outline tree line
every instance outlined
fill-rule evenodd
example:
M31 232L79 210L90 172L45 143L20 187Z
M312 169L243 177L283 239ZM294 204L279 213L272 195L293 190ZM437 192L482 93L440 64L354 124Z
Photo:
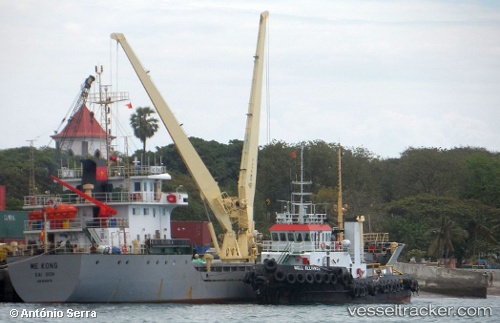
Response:
M365 148L343 147L342 160L342 189L346 220L361 215L366 217L364 232L388 232L391 239L406 244L405 256L430 257L434 259L455 257L459 263L470 261L477 263L480 258L495 259L499 251L500 229L500 155L482 148L470 147L459 147L452 149L422 148L409 148L398 158L381 159ZM336 226L336 216L338 185L338 165L337 156L339 144L317 140L290 144L282 141L274 141L259 148L258 169L254 215L257 230L265 234L274 221L276 212L280 212L280 204L276 201L289 199L292 192L291 181L300 177L300 148L304 146L304 178L313 182L311 189L313 202L328 204L327 212L330 225ZM7 209L14 210L22 209L23 196L28 195L30 174L34 177L38 192L62 190L49 178L62 166L60 152L48 147L38 148L22 147L0 151L0 184L7 187ZM162 162L174 179L166 184L164 190L173 190L182 184L190 195L190 206L175 209L173 215L174 220L206 220L210 217L199 197L199 193L175 147L171 144L151 151L138 150L133 156L121 156L131 160L137 157L143 160L157 160L160 155ZM239 140L232 140L227 144L191 137L191 141L222 190L232 195L237 195L237 181L243 143ZM78 166L78 157L73 155L73 166Z

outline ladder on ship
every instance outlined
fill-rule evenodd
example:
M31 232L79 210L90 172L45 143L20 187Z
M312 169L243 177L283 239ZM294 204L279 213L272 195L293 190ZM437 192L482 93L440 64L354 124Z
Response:
M287 244L281 253L276 262L279 264L283 264L288 260L290 256L290 252L292 244L293 243L287 243Z
M92 244L96 244L98 245L102 243L102 240L97 232L95 228L85 228L84 232L85 232L86 235L91 242Z

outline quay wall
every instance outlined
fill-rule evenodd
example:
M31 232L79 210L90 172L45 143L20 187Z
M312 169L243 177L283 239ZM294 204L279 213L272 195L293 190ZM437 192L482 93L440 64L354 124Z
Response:
M429 266L422 264L396 263L394 267L400 271L409 274L414 278L418 280L419 284L420 290L427 292L440 294L457 297L487 298L488 276L484 271L476 271L461 269L452 269L434 266Z

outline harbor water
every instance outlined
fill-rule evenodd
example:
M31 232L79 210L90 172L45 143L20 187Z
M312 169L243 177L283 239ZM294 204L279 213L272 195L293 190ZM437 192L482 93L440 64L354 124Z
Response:
M36 304L14 303L0 303L0 322L110 322L222 322L241 323L256 322L338 322L346 320L353 322L500 322L500 296L490 296L486 299L460 298L452 298L439 295L421 293L419 296L414 296L411 303L399 305L353 305L333 306L329 305L285 306L246 304L212 304L204 305L182 304Z

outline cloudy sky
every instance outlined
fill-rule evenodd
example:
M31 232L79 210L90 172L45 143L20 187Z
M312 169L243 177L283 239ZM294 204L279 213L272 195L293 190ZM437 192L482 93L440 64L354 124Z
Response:
M37 146L53 145L49 136L61 127L61 121L72 108L84 79L94 73L94 65L104 65L103 84L112 84L112 91L127 91L134 107L152 105L123 53L109 37L112 32L123 32L188 135L225 143L232 139L243 139L260 13L269 10L267 97L263 102L260 142L265 144L272 140L282 140L288 143L319 139L352 147L362 147L383 158L397 157L408 147L450 148L464 146L483 147L491 151L500 151L500 2L494 1L385 1L381 0L309 1L125 1L22 1L0 0L0 132L0 149L29 145L29 139ZM131 135L128 120L132 111L126 108L125 101L114 106L113 133L129 133L129 150L141 149L141 143ZM172 143L162 125L161 131L148 142L148 149Z

